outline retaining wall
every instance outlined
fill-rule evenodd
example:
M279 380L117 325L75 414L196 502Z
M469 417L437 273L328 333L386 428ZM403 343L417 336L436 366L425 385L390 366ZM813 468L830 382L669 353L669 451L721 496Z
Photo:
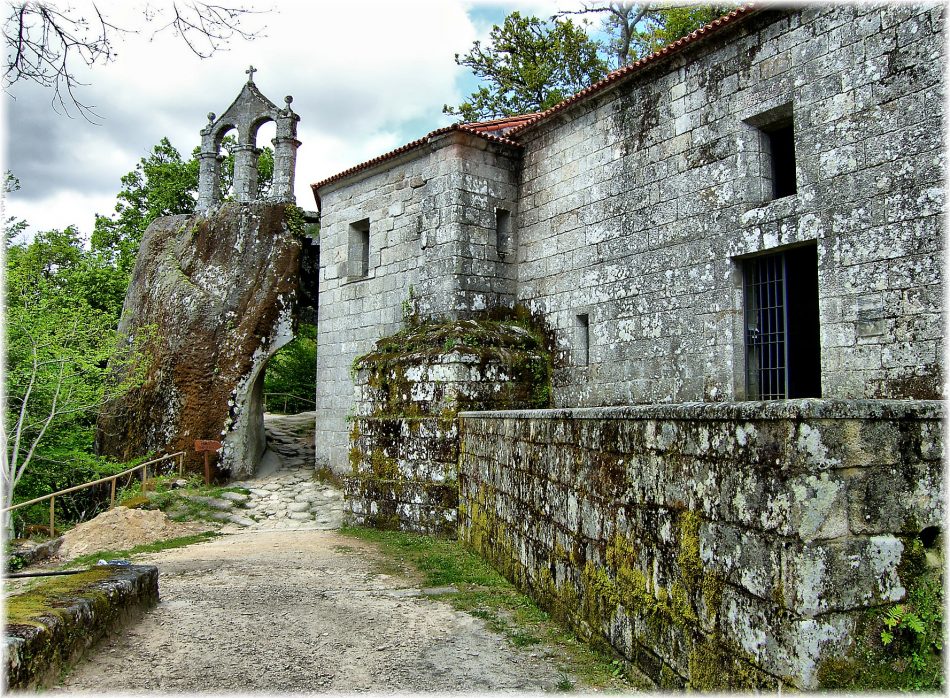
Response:
M4 669L6 688L12 690L27 690L48 687L55 683L63 670L75 664L87 650L105 634L116 629L159 601L158 568L154 566L97 566L80 574L53 578L24 593L8 598L6 602Z
M901 565L907 542L928 528L943 525L942 405L934 401L858 401L800 400L783 402L693 403L633 407L460 413L459 536L556 615L572 624L583 637L607 642L664 688L815 687L821 661L849 651L858 617L867 607L903 599L906 582Z

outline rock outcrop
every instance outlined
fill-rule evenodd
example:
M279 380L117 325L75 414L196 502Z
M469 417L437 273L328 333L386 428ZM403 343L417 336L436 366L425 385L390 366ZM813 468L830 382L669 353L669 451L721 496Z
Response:
M126 460L149 452L187 451L187 464L197 469L201 460L194 450L195 439L215 439L224 442L215 466L233 477L250 476L265 447L262 417L263 370L270 356L294 337L301 243L297 231L298 209L283 203L227 203L209 215L163 217L154 221L145 232L118 328L126 342L146 334L150 363L144 382L115 403L108 405L99 416L97 444L98 452Z

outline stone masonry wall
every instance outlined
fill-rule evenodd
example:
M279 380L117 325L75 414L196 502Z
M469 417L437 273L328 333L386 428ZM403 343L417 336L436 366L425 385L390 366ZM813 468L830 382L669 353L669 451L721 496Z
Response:
M903 599L908 581L901 563L906 544L926 528L943 526L945 493L942 475L942 406L939 402L797 400L788 402L703 404L460 414L460 537L557 616L570 622L582 636L607 642L664 688L814 687L821 660L847 654L861 609Z
M355 415L350 419L349 470L345 477L345 514L348 522L373 527L452 535L456 533L458 498L458 463L459 445L456 415L462 409L508 409L546 406L549 395L549 357L540 349L541 341L531 331L513 322L465 320L450 322L413 324L394 336L379 341L374 351L359 358L355 364L358 395Z
M354 411L357 398L350 371L355 359L371 350L375 341L396 333L404 319L453 319L513 305L515 276L514 255L498 257L494 240L495 208L516 209L516 166L508 149L463 133L451 133L342 185L331 185L321 189L321 265L317 373L317 452L338 473L347 471L348 431L347 419ZM369 262L366 276L351 273L351 224L369 220Z
M557 405L576 406L743 399L745 395L740 257L804 243L817 244L822 397L842 398L938 398L942 390L944 229L944 5L817 4L779 10L764 10L648 68L618 87L578 103L550 120L515 136L524 146L520 184L518 300L542 315L557 332L562 352L553 390ZM793 116L798 193L769 202L770 172L760 129L773 115ZM579 314L589 314L590 366L572 360Z

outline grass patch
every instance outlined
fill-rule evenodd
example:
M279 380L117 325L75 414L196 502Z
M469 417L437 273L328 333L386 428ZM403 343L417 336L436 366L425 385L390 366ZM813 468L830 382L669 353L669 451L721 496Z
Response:
M193 501L188 498L195 496L219 498L226 492L234 492L246 495L250 493L246 488L230 486L205 486L202 476L194 475L187 478L187 486L172 488L173 481L181 479L172 475L153 478L149 480L148 489L143 495L140 482L123 489L117 504L124 506L163 511L172 521L196 521L221 522L214 516L220 511L205 503Z
M397 531L386 531L357 527L344 527L340 533L376 544L391 562L383 565L388 569L407 567L420 573L423 586L441 587L454 585L459 591L450 594L441 593L431 598L449 603L455 608L484 620L490 629L503 635L516 647L532 647L551 653L558 663L561 674L557 689L564 692L576 689L572 675L581 681L580 689L624 691L648 687L634 683L621 673L616 672L615 658L599 651L582 642L570 631L557 624L529 598L516 589L484 560L451 539Z
M200 533L136 546L130 549L113 551L107 550L91 553L76 557L61 567L70 568L96 564L98 560L106 558L113 559L128 559L135 555L156 552L183 547L208 540L221 535L213 530Z

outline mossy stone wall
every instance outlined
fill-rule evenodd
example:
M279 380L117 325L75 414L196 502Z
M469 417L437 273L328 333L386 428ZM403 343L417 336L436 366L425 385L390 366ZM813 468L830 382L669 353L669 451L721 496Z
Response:
M905 554L924 529L942 526L945 500L942 472L942 404L935 402L797 400L769 403L686 404L542 411L461 413L459 536L558 617L570 623L583 637L612 646L664 688L733 689L815 688L821 662L851 652L857 620L866 608L903 600L907 589Z
M356 415L350 419L350 471L345 478L345 509L348 522L375 527L455 535L458 500L458 428L456 416L459 410L539 407L546 406L549 394L549 362L540 340L531 330L515 322L488 320L463 320L413 324L394 336L379 341L374 351L358 359L354 367L357 396Z
M52 686L63 670L75 664L90 647L108 632L113 631L157 603L159 599L157 566L132 565L95 567L78 574L51 578L26 591L6 599L4 670L8 690L31 690Z

